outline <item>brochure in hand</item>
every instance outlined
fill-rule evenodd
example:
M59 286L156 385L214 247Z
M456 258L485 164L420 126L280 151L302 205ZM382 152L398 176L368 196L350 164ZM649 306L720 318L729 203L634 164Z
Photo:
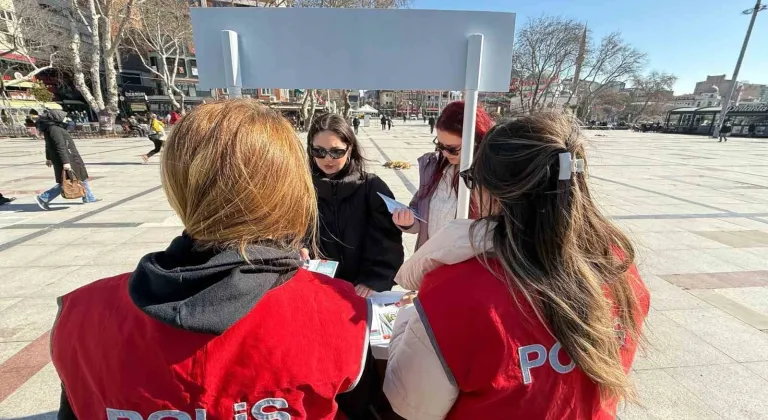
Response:
M333 278L338 267L338 262L334 261L326 260L310 260L308 265L305 265L305 268L310 271L326 275Z
M378 195L382 198L386 205L389 212L393 214L395 210L400 209L409 209L414 213L414 217L422 222L426 223L426 220L422 219L414 210L409 208L408 206L393 199L379 192Z
M391 337L396 317L400 307L399 302L406 292L392 291L374 293L369 299L371 301L373 314L372 318L370 340L372 345L382 345L387 346Z

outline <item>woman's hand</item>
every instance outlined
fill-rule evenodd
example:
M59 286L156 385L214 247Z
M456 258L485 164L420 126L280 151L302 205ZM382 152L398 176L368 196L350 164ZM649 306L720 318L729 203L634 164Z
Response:
M366 298L375 293L375 291L362 284L359 284L355 286L355 290L358 295L364 298Z
M396 209L392 216L393 222L398 226L405 228L409 228L415 224L415 218L413 212L409 209Z
M305 265L308 265L310 260L309 250L306 248L301 248L299 251L300 257L302 261Z

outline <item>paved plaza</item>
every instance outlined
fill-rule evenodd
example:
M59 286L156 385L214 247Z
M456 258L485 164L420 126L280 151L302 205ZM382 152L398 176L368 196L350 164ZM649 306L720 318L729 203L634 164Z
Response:
M620 419L768 419L768 141L734 138L726 144L702 137L607 131L586 133L592 142L589 158L592 185L601 207L637 241L639 269L653 296L646 331L650 342L646 352L638 356L633 371L642 404L622 410ZM53 419L58 406L59 383L48 354L48 334L57 311L55 297L100 278L132 270L143 254L163 249L183 228L165 200L160 183L158 158L143 166L139 156L153 147L147 139L80 139L76 143L87 165L95 194L104 201L92 204L57 199L49 212L39 211L33 195L53 185L52 170L46 167L42 140L0 138L0 193L19 198L14 203L0 207L0 419ZM420 122L396 122L391 131L381 131L378 124L361 128L360 136L371 168L387 182L399 200L408 202L418 184L417 157L433 148L428 127ZM387 160L405 160L415 166L399 172L381 167ZM416 237L406 235L406 255L410 255Z

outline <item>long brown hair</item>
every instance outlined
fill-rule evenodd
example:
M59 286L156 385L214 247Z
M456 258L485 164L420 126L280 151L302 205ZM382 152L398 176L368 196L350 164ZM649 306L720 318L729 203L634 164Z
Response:
M186 115L174 128L167 142L162 161L162 173L163 185L170 204L181 219L188 234L202 246L237 247L243 251L246 245L260 243L291 249L299 249L305 237L312 237L317 221L317 201L305 154L291 124L277 113L253 100L239 99L202 104Z
M482 142L473 165L472 174L480 196L481 214L494 213L484 218L497 222L492 232L493 251L505 272L499 275L515 294L521 293L579 368L600 387L603 402L625 399L634 400L634 393L620 356L621 341L615 328L615 321L620 322L623 332L636 342L641 339L638 301L629 271L636 254L629 239L600 212L590 195L586 173L573 173L571 179L559 180L559 154L570 152L574 158L585 159L585 142L574 119L558 112L521 117L493 128Z

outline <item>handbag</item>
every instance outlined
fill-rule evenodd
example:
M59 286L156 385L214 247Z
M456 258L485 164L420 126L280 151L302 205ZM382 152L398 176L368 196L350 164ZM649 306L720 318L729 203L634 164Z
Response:
M85 197L86 193L85 188L81 181L77 178L76 174L72 171L63 170L62 173L61 180L62 196L66 199L76 199Z

